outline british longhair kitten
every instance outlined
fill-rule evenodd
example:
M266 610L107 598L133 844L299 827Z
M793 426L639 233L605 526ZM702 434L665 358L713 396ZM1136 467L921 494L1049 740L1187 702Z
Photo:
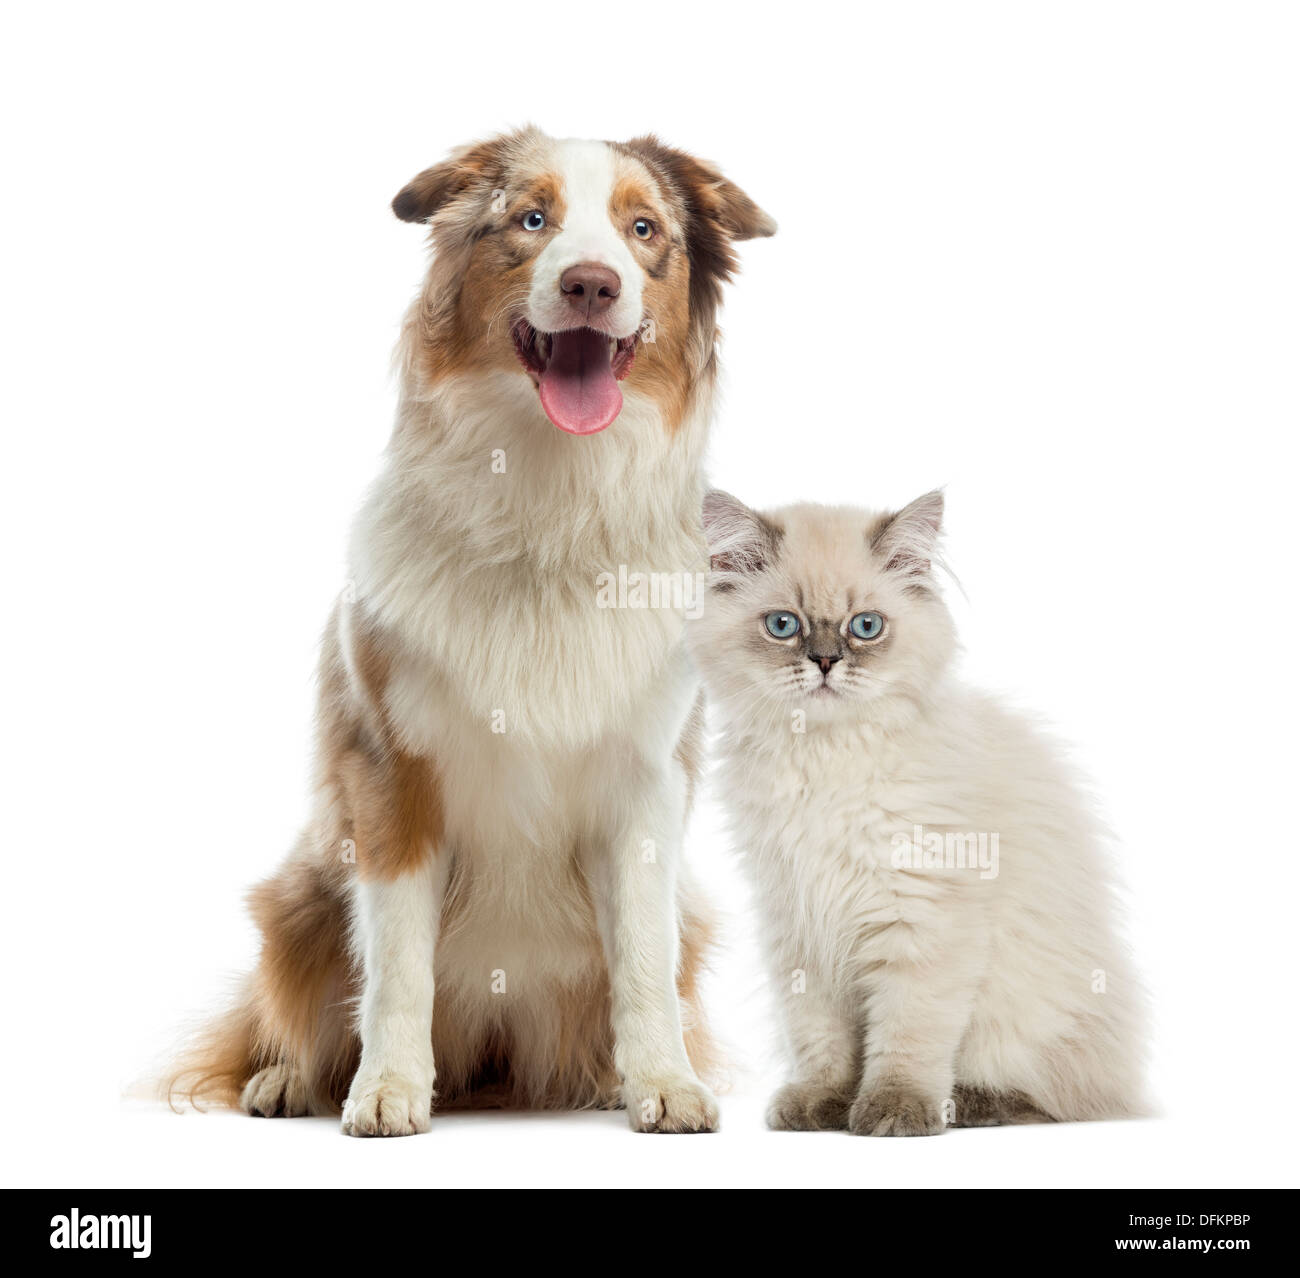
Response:
M1114 1117L1138 1112L1140 998L1114 928L1111 879L1098 826L1053 745L1028 722L954 677L955 629L937 586L933 566L943 498L932 492L892 515L803 504L761 516L725 493L708 495L704 513L713 571L703 614L688 630L721 730L720 789L743 861L752 873L771 973L782 1004L793 1070L767 1111L777 1129L845 1129L863 1135L926 1135L959 1126Z

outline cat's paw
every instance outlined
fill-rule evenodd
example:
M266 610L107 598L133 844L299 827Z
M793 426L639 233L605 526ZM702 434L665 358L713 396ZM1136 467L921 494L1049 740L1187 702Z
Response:
M953 1088L953 1116L950 1125L958 1127L980 1127L1047 1122L1051 1121L1048 1115L1034 1105L1026 1094L1013 1090L999 1090L958 1083Z
M432 1085L411 1082L398 1077L363 1077L359 1075L353 1082L342 1114L342 1132L355 1137L402 1136L425 1133L431 1129Z
M859 1095L849 1111L848 1130L853 1134L871 1136L924 1136L942 1133L945 1129L940 1103L904 1086L888 1084Z
M259 1071L245 1086L239 1100L240 1108L252 1116L265 1117L297 1117L309 1114L309 1094L305 1081L295 1068L287 1064L279 1063Z
M852 1095L824 1084L792 1082L781 1087L772 1097L766 1111L767 1125L773 1130L802 1131L843 1130L847 1127Z
M689 1074L659 1079L627 1080L623 1086L623 1097L631 1127L637 1132L671 1133L695 1133L716 1131L720 1122L717 1101L705 1087Z

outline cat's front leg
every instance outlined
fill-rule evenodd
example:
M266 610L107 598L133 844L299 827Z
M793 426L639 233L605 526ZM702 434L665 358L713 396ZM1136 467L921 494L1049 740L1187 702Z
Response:
M685 783L678 770L633 764L621 775L622 816L613 832L586 850L585 862L610 976L614 1057L631 1126L639 1132L709 1132L718 1128L718 1108L713 1096L697 1079L685 1051L676 978L679 927L676 900L677 865L685 813Z
M774 975L782 995L783 1017L789 1046L794 1059L791 1079L772 1096L767 1108L767 1124L774 1130L842 1130L847 1127L858 1071L858 1050L855 1025L837 1001L829 979L818 967L784 949Z
M981 966L981 947L967 935L947 937L947 944L938 944L933 936L917 937L906 922L893 925L914 933L893 938L909 957L886 962L873 970L867 982L866 1029L861 1080L848 1117L848 1129L854 1134L876 1136L912 1136L940 1134L947 1124L946 1105L953 1093L955 1056L969 1022ZM911 957L918 950L924 957Z

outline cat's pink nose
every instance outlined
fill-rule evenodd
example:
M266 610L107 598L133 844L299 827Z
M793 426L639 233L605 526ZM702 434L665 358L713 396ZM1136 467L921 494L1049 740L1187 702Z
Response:
M832 665L842 659L839 654L823 655L811 654L809 659L818 664L823 674L828 674Z

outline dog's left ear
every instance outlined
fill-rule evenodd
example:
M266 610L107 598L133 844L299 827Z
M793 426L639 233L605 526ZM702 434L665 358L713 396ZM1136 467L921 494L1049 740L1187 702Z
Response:
M740 188L722 175L716 167L687 153L668 146L653 135L646 135L627 142L626 148L662 179L680 196L692 218L720 231L730 240L735 241L771 236L778 230L775 220L762 209Z
M428 222L442 207L474 186L482 186L489 190L495 178L501 172L508 148L522 140L532 131L525 129L460 148L445 161L421 172L406 185L392 201L392 208L397 217L408 222Z

